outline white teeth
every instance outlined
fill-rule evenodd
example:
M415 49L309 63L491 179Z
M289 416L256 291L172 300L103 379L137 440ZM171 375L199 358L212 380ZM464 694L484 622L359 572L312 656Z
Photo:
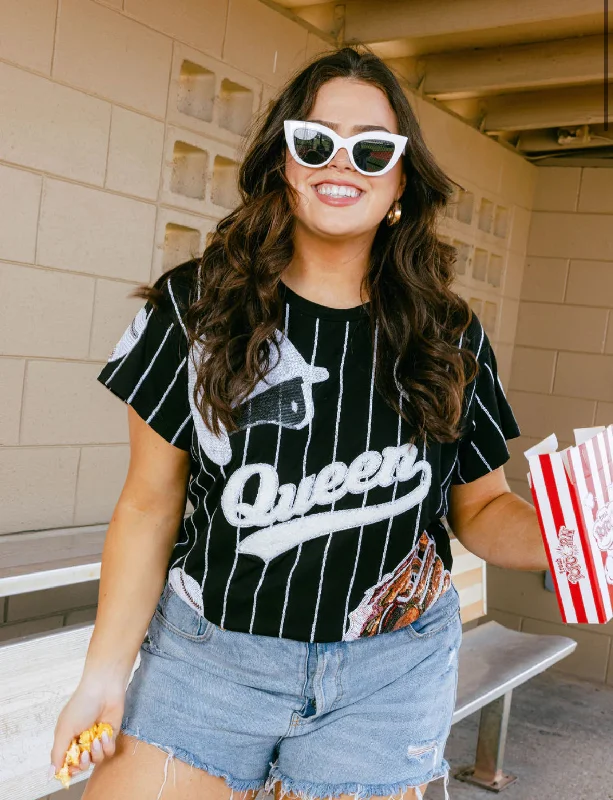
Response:
M361 193L360 191L353 187L343 185L341 186L334 184L321 184L315 187L317 192L324 195L341 197L345 196L352 197L358 197Z

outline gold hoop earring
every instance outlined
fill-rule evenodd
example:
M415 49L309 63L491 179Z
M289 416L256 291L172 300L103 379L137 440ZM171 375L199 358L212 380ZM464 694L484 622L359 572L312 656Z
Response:
M395 199L394 203L387 213L386 219L388 226L392 226L398 223L401 217L402 211L401 205L399 201Z

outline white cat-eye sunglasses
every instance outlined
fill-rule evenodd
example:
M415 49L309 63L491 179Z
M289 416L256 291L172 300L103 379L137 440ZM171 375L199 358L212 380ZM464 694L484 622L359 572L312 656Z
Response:
M408 137L383 131L364 131L348 138L342 137L332 129L315 122L291 120L285 120L284 124L285 136L291 155L301 165L313 168L325 167L334 157L340 148L346 148L351 163L358 172L368 176L383 175L394 167L405 150Z

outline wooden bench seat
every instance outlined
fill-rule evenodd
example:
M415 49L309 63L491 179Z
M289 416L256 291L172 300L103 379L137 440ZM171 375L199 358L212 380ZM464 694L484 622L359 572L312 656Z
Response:
M12 800L35 800L62 788L58 782L47 780L48 759L57 715L79 681L93 625L69 627L52 633L11 642L0 647L0 797ZM571 653L577 644L566 637L532 635L509 630L493 621L465 633L460 655L460 675L454 723L483 708L476 763L461 779L470 779L495 790L509 784L501 770L512 690Z

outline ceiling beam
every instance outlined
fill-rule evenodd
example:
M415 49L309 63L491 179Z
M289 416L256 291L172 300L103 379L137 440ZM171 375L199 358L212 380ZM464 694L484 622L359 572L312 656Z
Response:
M537 0L514 0L510 2L493 2L489 0L376 0L351 0L345 4L345 41L371 43L404 38L418 39L478 31L537 24L594 15L602 16L602 0ZM293 7L295 13L324 30L332 17L334 6L339 4L331 3Z
M424 77L422 87L424 93L440 100L480 96L496 93L564 85L595 83L603 78L603 36L586 36L575 38L513 46L460 51L420 58L416 64L417 73Z
M510 131L601 123L605 122L604 105L604 86L595 85L516 93L487 98L483 102L485 110L483 126L484 132L492 134ZM608 90L609 109L613 109L613 85L609 85Z

